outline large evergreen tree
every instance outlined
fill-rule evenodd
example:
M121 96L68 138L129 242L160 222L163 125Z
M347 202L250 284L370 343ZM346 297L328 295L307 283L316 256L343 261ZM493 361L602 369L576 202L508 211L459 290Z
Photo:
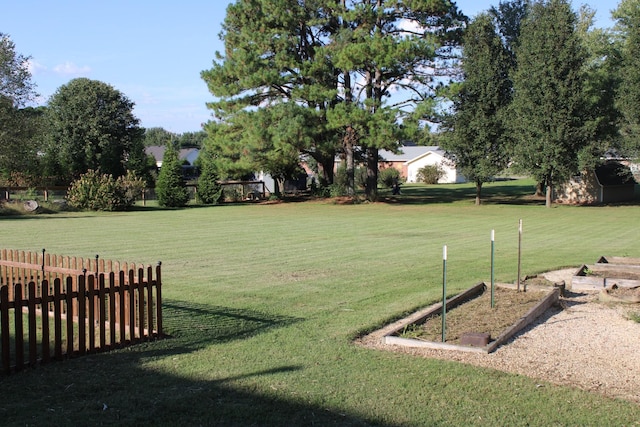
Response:
M620 82L618 67L620 63L620 54L618 46L613 42L610 31L593 27L595 11L584 4L579 10L578 19L578 34L582 40L585 47L586 59L585 63L586 85L585 89L587 106L586 117L587 134L591 136L587 147L581 154L580 164L581 168L593 168L609 149L620 150L618 124L621 117L615 103L615 98Z
M283 103L292 103L313 110L318 114L306 116L313 121L306 123L315 136L304 141L292 141L294 149L314 159L319 168L318 172L326 183L331 183L336 152L336 140L326 131L324 113L335 102L337 81L328 58L318 55L318 47L322 45L327 36L327 26L318 23L323 13L322 0L299 2L293 0L242 0L229 5L223 27L222 37L225 43L225 55L217 54L217 60L211 69L202 72L202 77L207 82L210 92L220 100L209 104L217 120L206 125L209 136L205 143L211 155L215 154L222 174L231 175L243 169L245 173L267 170L267 166L260 163L260 154L250 155L249 150L263 148L264 144L248 140L242 134L249 120L261 120L261 115L251 114L256 109ZM239 167L233 165L237 159L244 164ZM292 116L284 119L283 124L296 118ZM247 171L244 167L258 167L252 171ZM252 161L240 160L251 155ZM238 138L245 140L242 144L237 144ZM296 109L288 109L283 111L291 112Z
M509 161L505 112L511 99L511 85L508 74L510 67L509 55L495 30L491 17L486 14L480 14L467 28L463 41L463 62L464 80L458 94L454 99L453 113L447 125L449 132L440 144L453 159L466 179L476 183L476 204L480 204L482 185L504 169Z
M240 130L234 116L241 115L240 110L262 108L281 103L292 103L312 111L307 117L307 134L312 130L313 136L302 140L288 139L293 149L314 159L325 182L331 182L335 155L342 150L351 159L356 143L367 151L368 176L367 195L371 200L377 197L378 148L396 148L398 143L397 123L405 112L433 96L436 83L434 70L448 70L448 59L463 17L452 2L427 0L412 1L316 0L301 2L294 0L242 0L229 6L222 34L225 44L225 56L219 55L212 69L201 73L212 94L221 100L210 104L218 120L229 124L227 128L217 123L209 124L210 141L223 142L232 138L222 136L225 132L235 135ZM386 103L392 94L402 94L393 106ZM212 152L221 153L225 148L214 143ZM289 157L291 150L280 150ZM247 116L258 120L259 115Z
M512 104L510 121L515 143L513 151L516 164L546 186L546 204L551 207L552 185L567 179L579 169L579 154L587 144L588 136L585 128L586 116L584 61L585 55L582 43L576 32L576 17L568 2L563 0L549 0L534 3L522 26L519 45L516 52L517 70L514 74L514 98Z

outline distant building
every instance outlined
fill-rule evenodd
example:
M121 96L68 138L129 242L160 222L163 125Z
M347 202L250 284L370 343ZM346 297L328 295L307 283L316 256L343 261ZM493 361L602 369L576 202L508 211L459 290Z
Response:
M190 166L194 166L195 162L199 155L199 149L195 148L187 148L179 150L179 160L182 162L187 161ZM166 147L164 146L150 146L145 148L145 153L148 155L152 155L156 160L156 164L158 168L161 168Z
M576 204L592 204L615 203L633 200L635 197L635 181L631 169L627 166L617 161L609 161L596 167L594 171L585 171L578 176L574 176L568 182L555 186L553 197L555 202L559 203Z
M400 172L402 177L409 183L413 183L418 182L418 174L420 169L429 165L436 165L441 167L444 172L443 177L437 182L442 183L462 183L467 181L460 173L453 162L445 157L445 151L438 146L401 146L397 153L386 150L379 150L380 159L379 164L380 169L391 167L395 168Z

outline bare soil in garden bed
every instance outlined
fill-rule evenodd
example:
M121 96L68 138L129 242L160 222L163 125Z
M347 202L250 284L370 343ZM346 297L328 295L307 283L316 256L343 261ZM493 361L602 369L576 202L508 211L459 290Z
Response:
M540 302L548 292L536 290L520 290L501 287L494 287L494 307L491 306L491 290L488 288L480 295L453 308L446 313L446 338L445 342L453 344L460 344L460 337L466 333L490 333L491 340L495 339L522 317L536 304ZM441 314L428 319L425 323L407 328L400 335L406 338L410 338L429 341L441 341L442 335L442 319Z
M547 384L571 386L598 393L608 397L621 398L640 404L640 336L640 304L626 304L603 302L599 291L588 291L572 292L570 288L571 279L575 272L576 268L546 272L534 280L547 280L554 283L564 281L569 288L561 298L558 305L553 306L504 344L491 353L482 353L425 348L412 348L385 344L384 337L386 327L359 338L356 343L366 347L423 357L453 361L527 376L539 380L541 388ZM619 288L608 291L624 293L640 293L640 289ZM453 325L449 323L454 314L447 314L447 335L454 336ZM487 322L488 316L471 316L473 325L479 325L477 317L484 317L483 322Z

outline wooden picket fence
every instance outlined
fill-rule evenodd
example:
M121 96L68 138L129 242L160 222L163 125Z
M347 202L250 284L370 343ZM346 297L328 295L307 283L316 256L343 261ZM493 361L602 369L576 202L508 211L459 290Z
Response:
M44 250L40 253L1 249L0 254L0 347L2 371L6 374L53 360L100 352L162 337L161 282L161 262L154 267L136 267L136 265L102 260L97 256L93 259L51 255Z

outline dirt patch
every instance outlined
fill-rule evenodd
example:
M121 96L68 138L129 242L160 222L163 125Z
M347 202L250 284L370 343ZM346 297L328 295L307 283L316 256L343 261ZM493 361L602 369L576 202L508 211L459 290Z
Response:
M459 344L460 338L464 333L488 333L493 340L499 336L545 297L548 293L536 290L522 291L500 287L495 287L494 292L494 307L491 306L491 292L488 288L480 295L446 312L446 343ZM401 337L430 341L442 341L442 315L436 315L419 325L411 325L401 332Z

